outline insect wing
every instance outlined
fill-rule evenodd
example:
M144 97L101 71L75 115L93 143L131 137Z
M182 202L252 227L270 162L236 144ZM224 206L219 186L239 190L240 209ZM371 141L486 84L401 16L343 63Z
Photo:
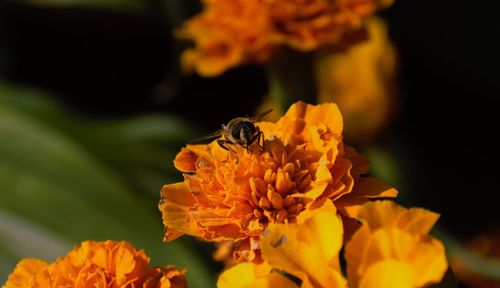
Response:
M218 137L224 134L226 130L224 129L220 129L216 131L207 135L203 136L199 138L194 139L188 142L191 143L200 142L206 140Z
M271 109L267 110L250 118L251 121L254 122L259 120L273 111L275 109Z

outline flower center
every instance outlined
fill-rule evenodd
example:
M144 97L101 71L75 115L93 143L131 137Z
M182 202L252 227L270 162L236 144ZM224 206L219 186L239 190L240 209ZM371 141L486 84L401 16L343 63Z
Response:
M296 217L304 208L304 203L301 194L305 192L310 186L313 176L311 172L312 167L310 157L305 155L304 146L284 146L281 141L273 140L265 140L264 153L254 152L260 154L256 157L260 160L260 169L261 173L253 173L254 175L248 179L250 194L249 202L254 209L253 216L258 219L261 224L295 222Z

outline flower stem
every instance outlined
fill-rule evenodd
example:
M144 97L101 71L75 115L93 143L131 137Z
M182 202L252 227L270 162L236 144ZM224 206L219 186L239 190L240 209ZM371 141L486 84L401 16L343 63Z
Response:
M314 56L312 53L304 53L288 49L273 58L268 67L270 93L274 101L281 110L280 113L282 114L287 110L289 106L298 101L302 101L313 104L315 103L316 95L316 83L313 60Z

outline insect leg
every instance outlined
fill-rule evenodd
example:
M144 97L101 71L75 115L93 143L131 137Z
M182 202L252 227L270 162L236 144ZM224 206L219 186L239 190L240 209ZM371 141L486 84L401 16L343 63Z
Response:
M245 141L245 145L242 147L245 147L247 151L247 153L249 153L251 152L250 148L253 143L257 140L257 146L259 141L258 140L260 136L260 132L257 127L255 133L248 141Z
M217 140L217 144L222 148L225 150L229 151L229 149L226 145L225 147L225 143L228 141L222 140Z
M246 149L247 153L250 153L250 149L249 148L251 144L252 144L254 140L253 138L247 139L244 129L240 129L240 136L239 140L244 143L240 144L241 143L237 144L241 147L243 147Z
M239 163L238 162L237 152L229 146L226 146L226 144L232 144L232 142L225 140L220 139L216 141L218 142L217 143L220 147L229 152L226 160L225 161L226 163L229 159L230 153L234 153L235 154L237 158L237 162L235 163Z
M262 150L260 151L264 151L264 134L260 129L258 126L256 130L257 132L258 133L256 137L257 139L257 143L258 147ZM262 144L260 144L261 141L260 140L262 139Z

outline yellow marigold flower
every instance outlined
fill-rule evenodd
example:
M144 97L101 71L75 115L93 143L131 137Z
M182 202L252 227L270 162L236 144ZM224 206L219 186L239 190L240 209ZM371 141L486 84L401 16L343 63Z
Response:
M347 271L350 287L396 287L400 288L409 287L425 287L441 280L447 269L447 262L444 247L440 241L428 235L428 233L440 215L418 207L407 209L389 201L377 201L365 204L359 212L358 217L362 224L346 245L345 256L347 263Z
M337 45L346 37L355 31L362 29L363 20L378 10L391 4L392 0L236 0L228 1L222 0L205 0L203 12L188 21L179 33L180 38L193 40L196 48L186 50L182 57L183 67L187 70L195 70L203 76L215 76L234 66L246 63L267 61L271 55L282 47L287 46L300 51L310 51L328 46Z
M308 211L299 215L296 224L271 224L261 238L262 256L266 263L258 265L251 263L239 264L225 271L220 277L218 283L218 288L255 287L300 287L291 281L281 272L289 273L301 280L301 287L322 288L329 288L346 287L346 281L341 274L339 262L339 252L342 246L343 238L342 222L337 215L336 210L331 202L326 202L322 207L312 212ZM282 285L277 285L277 281L282 281Z
M35 259L29 259L20 261L3 288L25 287L32 288L71 287L80 288L94 287L105 288L120 288L131 287L154 288L180 288L187 287L184 277L184 272L171 267L163 268L148 266L149 259L142 250L138 251L133 246L126 242L118 242L108 241L102 242L86 241L63 257L51 264Z
M166 230L165 240L172 240L184 234L200 237L206 240L218 242L229 241L235 242L235 257L250 261L258 258L258 238L267 226L272 223L295 223L300 214L318 207L326 201L333 201L344 216L354 216L361 205L370 199L380 197L395 197L398 192L385 183L375 179L362 177L368 170L368 164L365 158L342 142L342 117L335 104L309 105L299 101L290 107L288 111L277 123L265 122L256 123L265 136L262 150L256 143L250 147L250 152L236 145L231 146L235 153L224 150L215 141L205 145L189 145L181 150L174 161L175 167L185 173L183 182L163 186L159 207Z
M217 284L217 288L252 288L256 287L263 288L271 288L275 287L286 288L297 288L298 286L292 281L280 273L273 273L271 267L266 263L258 265L251 263L241 263L230 268L222 273L219 278Z
M346 139L359 141L369 139L379 132L387 123L393 112L396 95L396 79L397 59L396 50L388 38L387 28L383 20L375 17L370 17L366 22L368 40L352 46L343 53L333 53L322 57L317 68L316 74L318 81L318 102L336 102L344 117L345 128L344 133Z

